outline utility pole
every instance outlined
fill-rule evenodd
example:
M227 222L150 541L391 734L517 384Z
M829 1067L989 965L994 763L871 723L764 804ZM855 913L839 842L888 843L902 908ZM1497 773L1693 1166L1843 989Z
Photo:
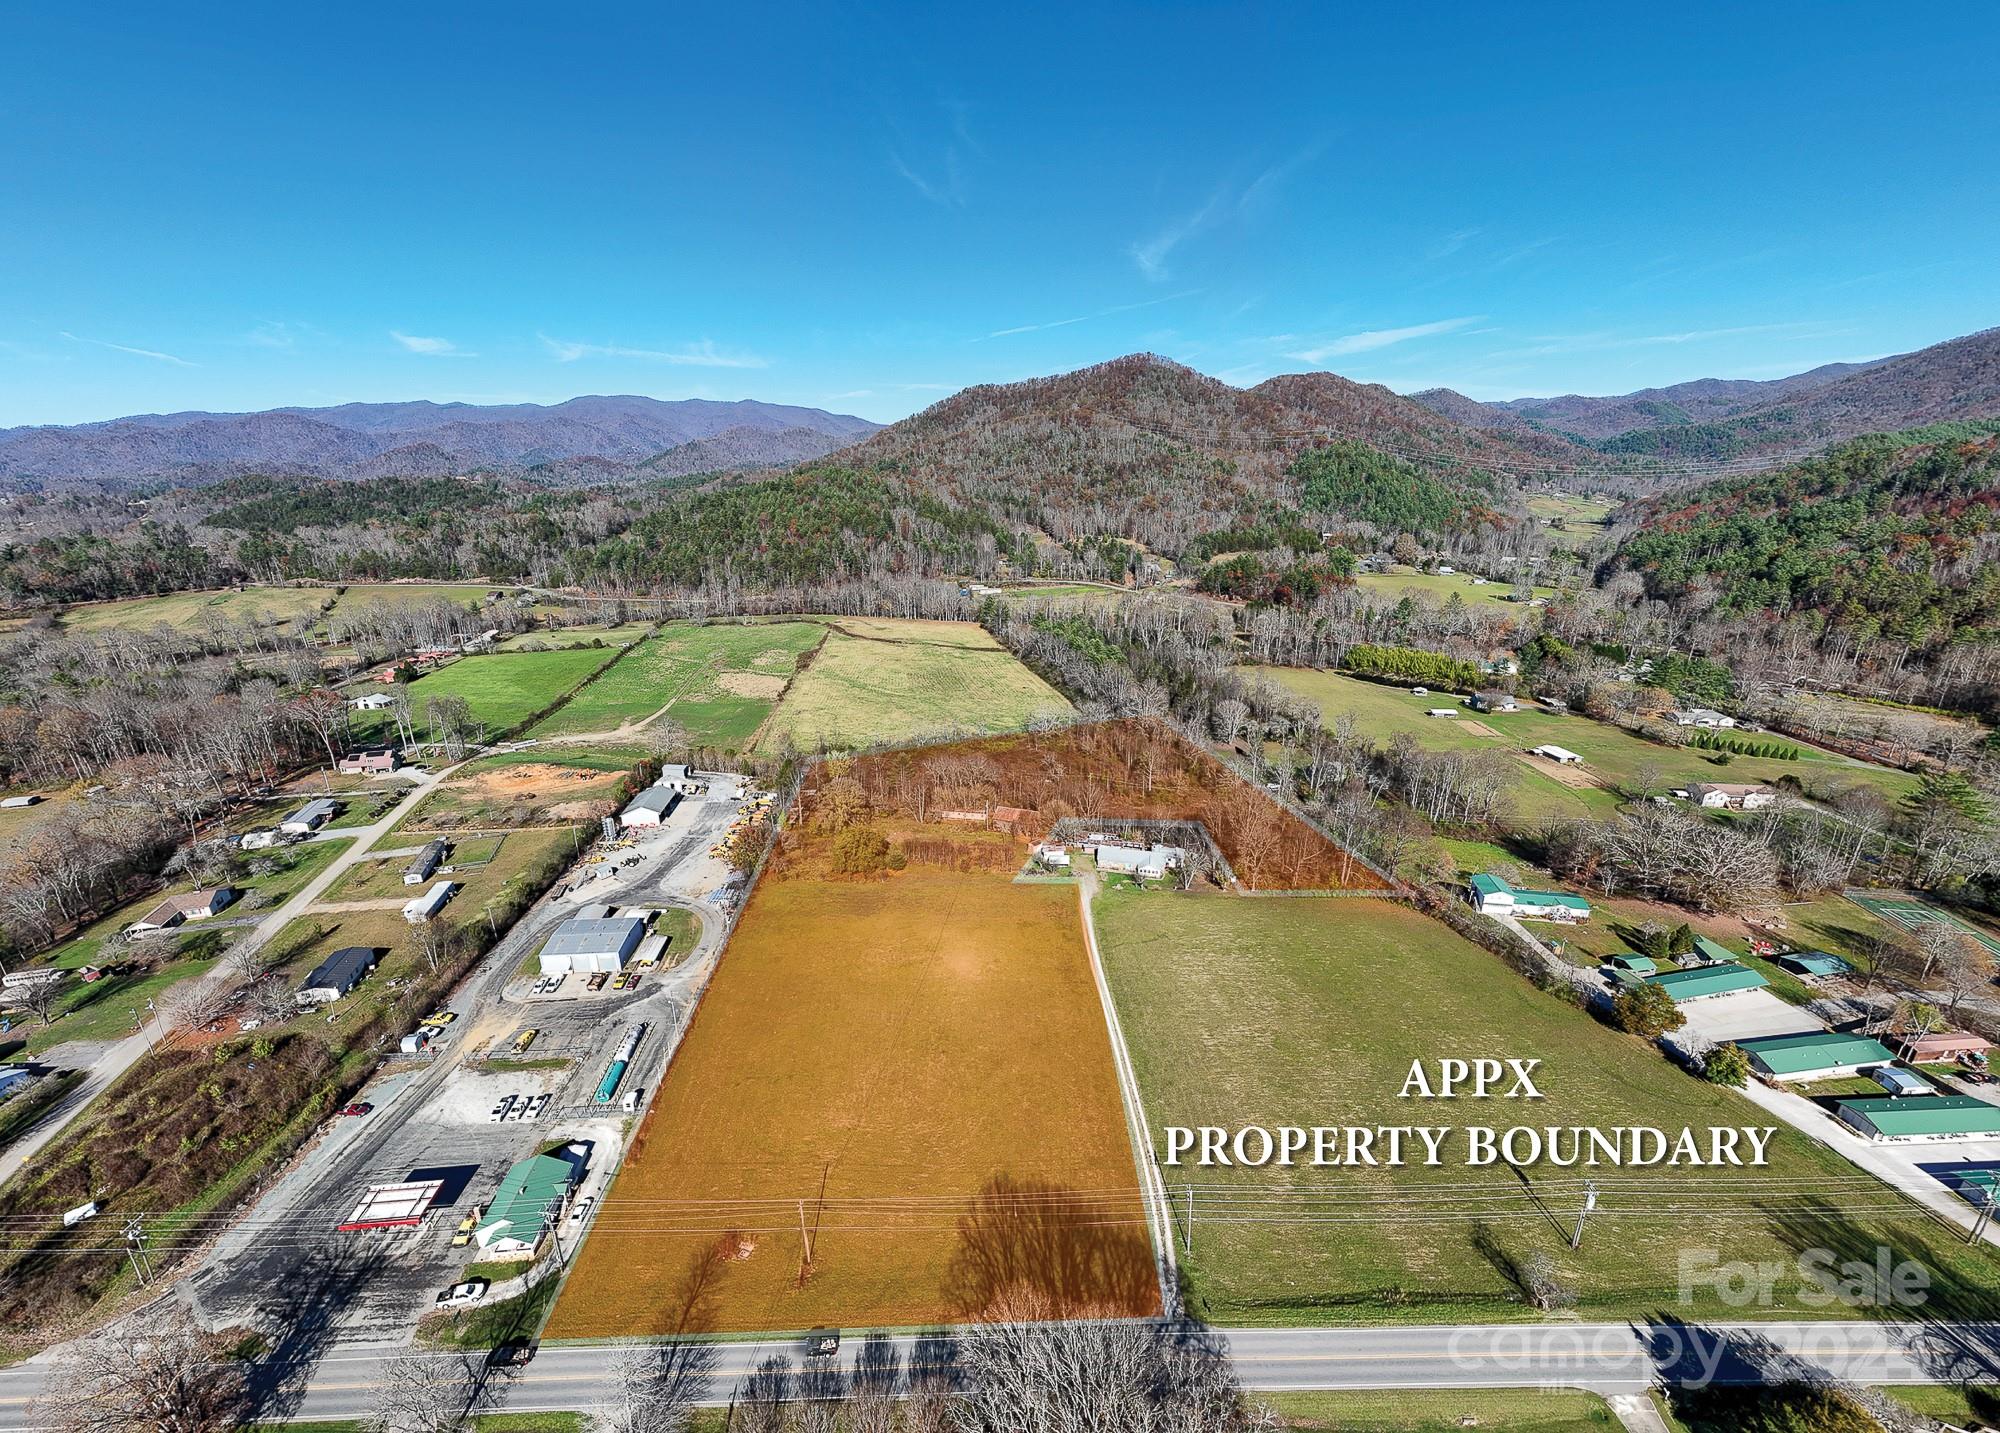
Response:
M1597 1200L1597 1187L1595 1181L1586 1181L1584 1201L1580 1208L1568 1246L1573 1250L1579 1249L1588 1214L1594 1210Z
M134 1271L139 1283L143 1287L149 1284L151 1276L150 1262L144 1251L145 1236L142 1219L135 1217L128 1222L123 1231Z
M1191 1243L1195 1214L1195 1197L1192 1183L1185 1184L1186 1214L1183 1231L1183 1257L1191 1255Z
M1992 1217L1995 1202L1993 1189L1989 1186L1981 1185L1977 1217L1968 1235L1967 1243L1976 1243L1980 1240Z

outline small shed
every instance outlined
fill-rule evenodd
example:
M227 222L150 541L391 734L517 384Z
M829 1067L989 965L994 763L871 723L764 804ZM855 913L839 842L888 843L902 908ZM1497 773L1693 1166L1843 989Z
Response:
M1901 1098L1936 1094L1938 1090L1927 1081L1910 1071L1885 1064L1870 1070L1870 1077L1892 1097Z
M1581 755L1561 746L1552 744L1543 744L1532 749L1530 754L1540 756L1563 765L1583 765L1583 759Z
M1855 968L1845 958L1823 951L1792 952L1779 957L1776 962L1781 968L1798 975L1823 978L1852 974Z
M1735 953L1711 938L1697 934L1694 938L1695 952L1708 962L1737 962Z
M1619 953L1608 956L1604 963L1612 969L1634 975L1651 975L1658 970L1657 963L1649 957L1633 953Z

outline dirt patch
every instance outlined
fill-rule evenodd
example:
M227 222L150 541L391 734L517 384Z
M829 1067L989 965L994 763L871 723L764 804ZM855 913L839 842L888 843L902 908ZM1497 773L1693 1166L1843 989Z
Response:
M717 686L722 690L733 695L768 700L775 699L783 694L787 679L781 676L754 672L730 671L719 674L716 679Z
M1559 763L1547 758L1524 754L1519 758L1532 769L1549 776L1560 784L1572 789L1603 789L1608 787L1607 780L1583 766Z
M532 763L500 768L453 780L448 789L457 794L480 800L538 799L575 793L577 788L617 780L615 774L543 763Z
M1464 720L1457 724L1459 728L1477 736L1500 737L1501 733L1483 722L1471 720Z
M618 809L616 801L606 800L578 800L558 803L547 808L546 814L551 818L564 821L581 820L595 820L614 814Z

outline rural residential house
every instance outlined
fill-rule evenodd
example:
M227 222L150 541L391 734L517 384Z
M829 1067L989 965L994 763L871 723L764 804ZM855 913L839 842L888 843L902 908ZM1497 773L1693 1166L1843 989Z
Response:
M341 809L340 803L329 798L315 798L281 822L279 830L287 835L309 835L337 816Z
M0 1099L6 1099L34 1078L30 1067L18 1064L0 1065Z
M333 952L310 973L295 993L295 1003L307 1008L331 1003L351 992L378 964L378 955L372 948L348 947Z
M407 901L401 910L404 918L412 924L420 924L435 918L458 888L457 883L447 880L436 882L426 893Z
M337 769L341 774L352 775L391 774L400 768L402 761L401 750L391 745L362 749L342 755L336 763Z
M1710 708L1700 707L1691 709L1673 711L1670 719L1678 726L1708 729L1726 729L1735 727L1737 723L1735 718Z
M1183 863L1186 854L1181 848L1156 844L1147 846L1118 842L1103 842L1092 847L1092 853L1100 872L1127 874L1139 879L1159 879Z
M1471 878L1469 885L1471 903L1483 915L1573 921L1588 919L1591 913L1590 903L1583 897L1563 892L1515 888L1503 879L1490 873L1478 873Z
M619 814L620 825L630 828L661 826L682 799L679 791L665 784L656 784L639 793Z
M1512 693L1496 690L1486 690L1475 694L1470 700L1470 704L1477 710L1490 713L1519 711L1518 701Z
M543 976L573 973L620 972L645 935L645 922L638 917L580 916L563 921L556 929L540 952L540 968Z
M137 935L172 929L191 919L200 919L212 916L235 901L238 893L228 885L209 889L167 897L128 927L128 934Z
M360 711L373 711L387 709L394 705L394 697L388 693L364 694L363 696L350 700L350 708Z
M1776 803L1779 795L1771 788L1762 784L1748 783L1698 783L1688 785L1689 801L1707 809L1732 809L1751 810L1767 808Z
M418 885L429 879L443 862L449 850L449 845L443 838L429 841L418 853L404 872L403 881L404 885Z
M1936 1063L1957 1060L1969 1056L1984 1057L1993 1047L1991 1042L1964 1030L1950 1030L1915 1036L1891 1036L1897 1055L1911 1064Z

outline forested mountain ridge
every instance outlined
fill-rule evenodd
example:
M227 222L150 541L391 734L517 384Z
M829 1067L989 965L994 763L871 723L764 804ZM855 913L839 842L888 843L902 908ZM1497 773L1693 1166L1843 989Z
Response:
M138 416L73 427L29 427L0 430L0 489L118 491L158 485L196 486L250 473L327 478L440 477L476 471L508 473L541 470L543 481L600 481L655 463L679 472L789 463L825 454L876 430L871 421L816 409L751 401L661 400L635 396L587 396L552 405L433 403L350 404L320 409L292 408L245 414L195 412Z
M1739 614L1811 612L1862 641L1882 636L1918 650L2000 636L2000 421L1952 423L1854 440L1816 457L1755 477L1727 479L1629 504L1612 517L1619 542L1606 570L1638 572L1653 596Z
M1642 465L1648 462L1791 460L1865 434L1906 430L1937 423L2000 417L2000 329L1988 329L1905 354L1858 364L1831 364L1785 378L1766 381L1707 379L1613 397L1526 398L1482 405L1495 429L1515 434L1520 424L1586 441L1606 456ZM1463 395L1441 388L1416 395L1418 402L1467 424L1481 422Z

